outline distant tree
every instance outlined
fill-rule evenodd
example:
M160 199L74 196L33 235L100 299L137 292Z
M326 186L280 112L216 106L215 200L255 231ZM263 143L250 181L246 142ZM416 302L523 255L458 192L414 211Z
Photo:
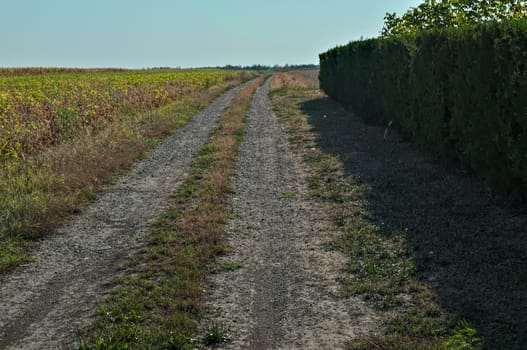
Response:
M386 13L384 20L384 26L381 32L382 36L387 36L408 33L414 33L421 30L440 27L453 27L493 20L500 20L508 18L523 18L527 17L527 0L425 0L423 3L416 7L411 8L399 18L396 13Z
M236 66L228 64L222 67L216 67L216 68L228 70L246 70L269 71L282 71L300 69L317 69L320 67L314 64L287 64L283 66L279 65L270 66L258 64L256 64L249 66L242 66L238 65Z

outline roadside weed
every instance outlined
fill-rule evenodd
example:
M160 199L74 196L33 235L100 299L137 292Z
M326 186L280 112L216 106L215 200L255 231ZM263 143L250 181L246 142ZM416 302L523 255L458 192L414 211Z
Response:
M213 348L218 345L222 343L224 343L228 341L228 337L226 332L223 328L216 326L215 326L208 329L205 336L204 336L202 341L205 346L212 346Z
M527 273L525 224L527 220L526 213L519 208L501 208L494 203L483 185L462 171L443 167L414 146L400 140L395 132L384 138L384 129L367 125L317 90L281 89L271 94L276 113L288 131L293 150L303 156L308 172L308 184L312 198L325 201L332 209L330 213L342 236L333 243L349 256L348 274L342 279L343 291L350 295L359 296L368 301L384 318L383 334L359 336L348 344L348 349L413 349L417 350L448 349L523 349L527 341L527 300L523 297L527 292Z
M241 263L234 261L222 261L219 266L221 270L231 271L239 269L243 266Z

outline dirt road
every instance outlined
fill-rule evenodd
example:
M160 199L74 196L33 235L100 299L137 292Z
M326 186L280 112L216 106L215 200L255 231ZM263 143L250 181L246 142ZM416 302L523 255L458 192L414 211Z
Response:
M257 92L253 99L241 148L237 176L233 183L235 190L230 200L233 218L229 224L229 242L232 252L223 257L219 265L240 267L222 270L212 276L205 294L210 313L203 322L203 329L217 324L228 331L230 341L224 345L229 349L337 349L346 347L344 343L359 332L376 328L377 320L374 314L359 298L341 297L338 279L342 276L346 263L345 257L327 245L335 229L329 221L326 210L308 198L302 161L290 151L287 138L272 110L268 95L270 83L269 79ZM0 286L0 349L50 349L70 345L77 337L76 331L91 323L98 305L108 292L107 282L119 273L118 264L139 245L150 220L162 211L164 202L185 177L187 169L215 125L219 115L231 102L240 87L226 93L198 115L182 130L162 143L152 154L79 215L71 220L55 235L43 241L35 256L35 261L21 268Z
M268 97L269 81L255 94L248 118L244 140L241 146L238 174L234 182L235 191L231 199L233 217L229 229L229 243L233 251L222 258L223 266L240 266L236 269L226 269L213 276L207 298L212 316L203 322L203 328L218 326L225 328L231 340L224 346L228 349L340 349L357 331L375 328L375 316L359 299L340 297L338 279L342 275L346 262L344 257L335 251L327 248L332 228L322 209L306 198L306 187L300 159L296 158L289 149L287 138L272 110L271 102Z
M219 116L242 87L238 87L224 94L196 116L187 126L175 135L165 140L148 158L140 162L129 174L112 186L95 202L61 228L56 235L43 241L32 262L19 269L0 285L0 349L51 349L70 344L76 337L77 330L90 323L97 308L97 304L108 290L103 285L118 273L118 263L136 247L149 222L163 207L163 203L184 177L190 164L214 127Z

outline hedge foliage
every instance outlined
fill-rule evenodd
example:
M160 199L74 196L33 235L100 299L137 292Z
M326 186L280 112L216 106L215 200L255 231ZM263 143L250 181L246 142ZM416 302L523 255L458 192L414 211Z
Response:
M392 123L406 137L413 140L436 155L456 160L472 169L486 180L493 190L527 194L527 20L512 20L480 24L475 26L427 31L412 35L373 39L354 42L328 51L320 55L320 83L323 90L334 99L352 108L354 112L370 122L380 124Z

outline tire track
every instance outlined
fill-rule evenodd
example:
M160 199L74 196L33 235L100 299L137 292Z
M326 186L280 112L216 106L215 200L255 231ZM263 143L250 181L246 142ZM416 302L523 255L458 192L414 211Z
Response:
M181 130L161 143L149 157L138 163L130 173L108 188L100 198L58 230L57 234L43 241L34 257L34 262L18 269L0 285L0 349L51 349L69 345L77 338L77 330L90 323L97 304L103 299L109 288L105 284L113 277L118 276L118 263L137 247L150 221L163 209L163 202L180 183L195 156L216 124L219 116L243 87L243 85L226 92L198 114Z
M331 236L331 227L324 215L313 203L306 199L306 188L301 163L289 149L287 138L272 110L272 106L268 96L270 79L256 93L252 103L241 148L237 177L234 181L235 191L231 199L233 218L229 226L229 243L233 251L221 259L225 262L235 262L242 267L233 271L222 271L212 276L212 288L207 297L212 316L204 322L203 327L219 326L226 328L231 340L224 347L231 349L335 349L344 348L345 342L362 330L375 328L376 318L369 308L357 298L344 298L339 295L338 278L342 276L347 259L337 251L327 249L326 244Z

